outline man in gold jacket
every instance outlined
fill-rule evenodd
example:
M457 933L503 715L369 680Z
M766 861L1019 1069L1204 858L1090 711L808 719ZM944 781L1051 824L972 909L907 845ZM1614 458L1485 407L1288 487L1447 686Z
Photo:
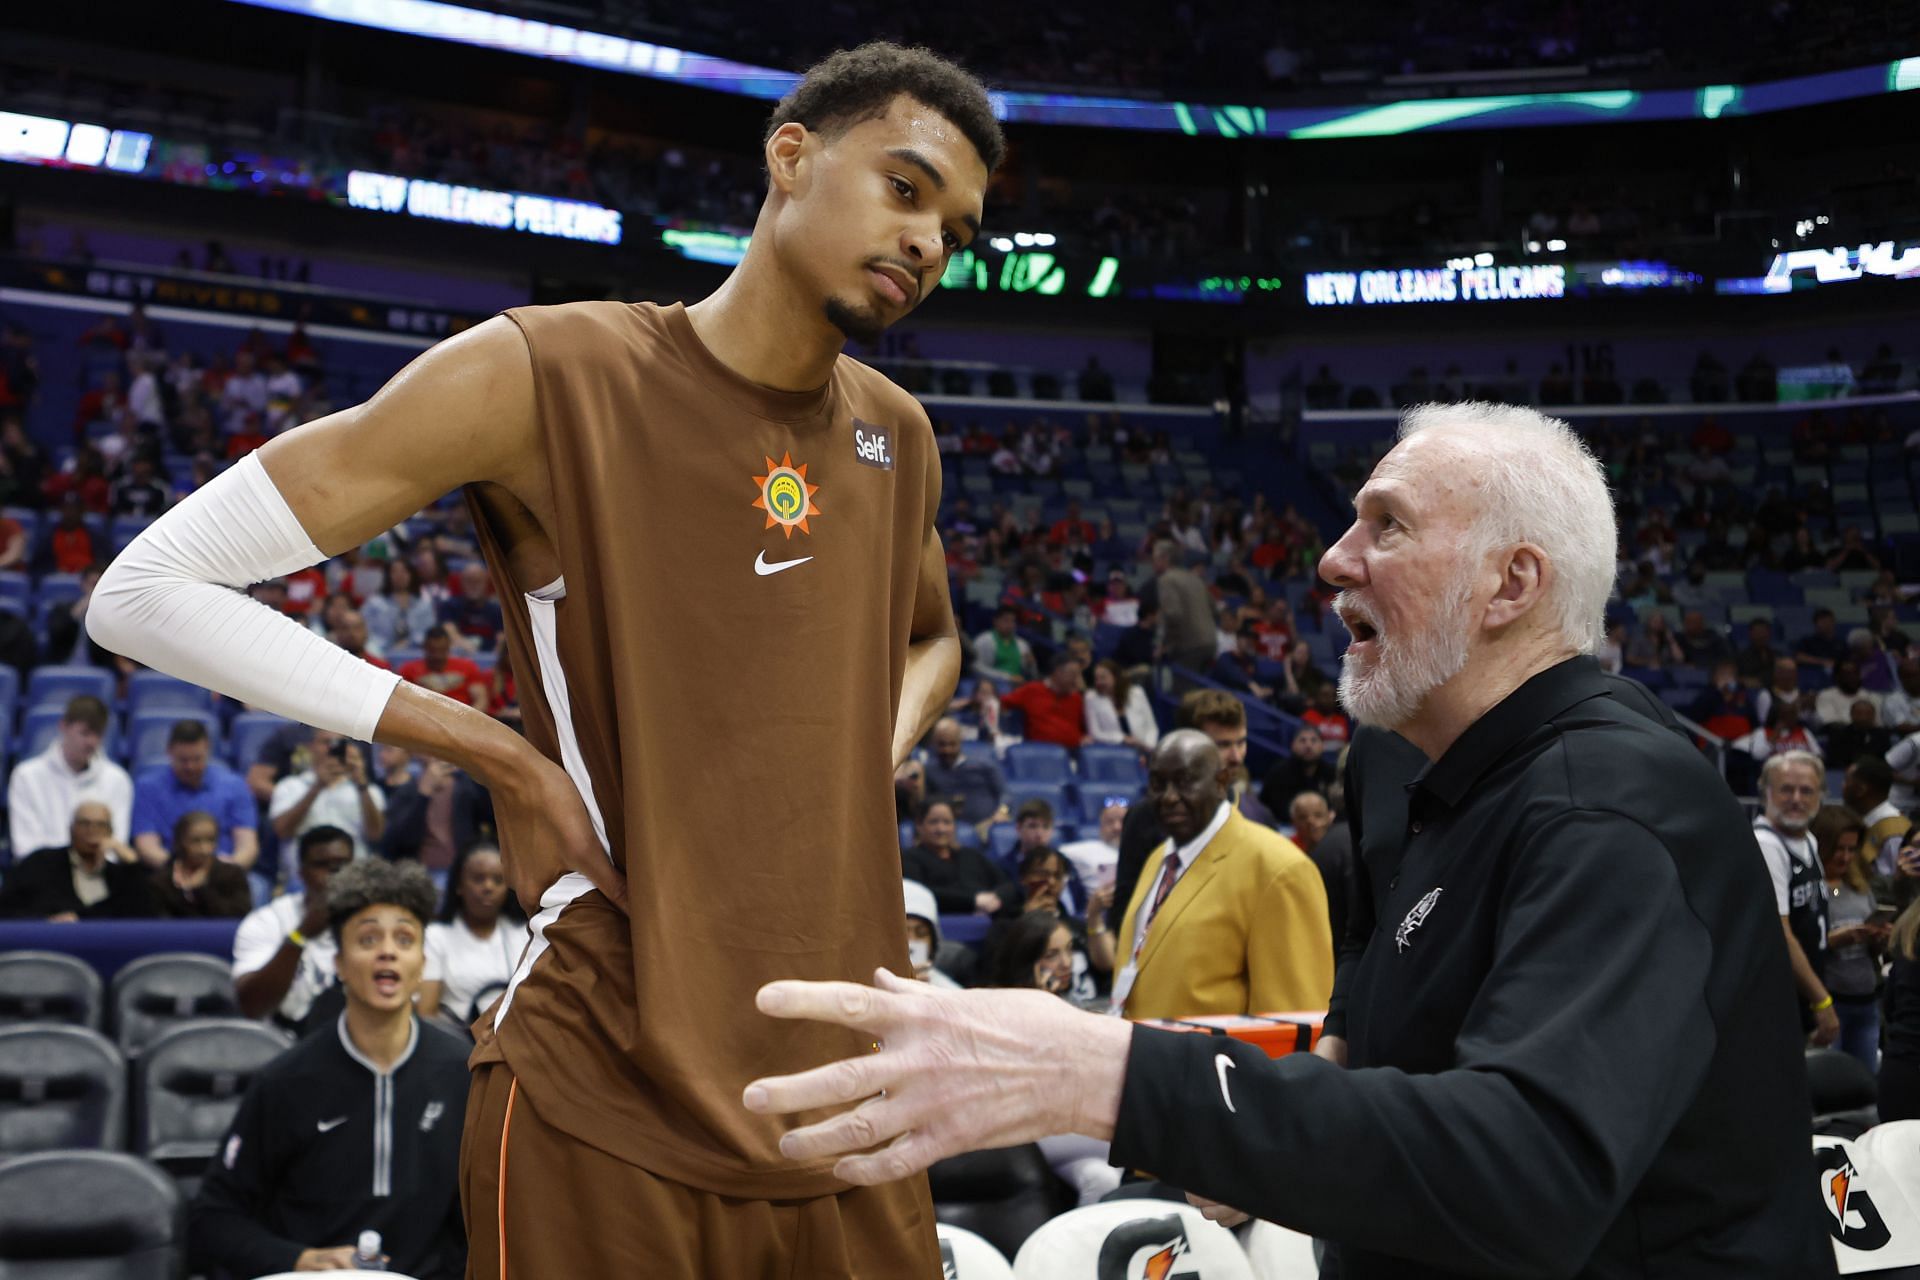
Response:
M1206 734L1184 729L1163 739L1151 759L1147 801L1155 806L1169 839L1149 856L1116 937L1116 961L1132 957L1115 977L1114 1008L1130 1019L1325 1009L1332 987L1334 959L1325 888L1314 864L1289 840L1237 813L1228 798L1229 771Z

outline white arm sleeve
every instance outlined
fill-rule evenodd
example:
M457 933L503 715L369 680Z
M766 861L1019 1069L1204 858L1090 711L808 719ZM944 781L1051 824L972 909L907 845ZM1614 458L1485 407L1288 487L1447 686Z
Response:
M86 616L89 635L105 648L257 707L368 742L400 677L353 656L294 621L243 594L248 585L317 564L326 558L309 538L255 455L251 454L161 516L116 558L95 588Z

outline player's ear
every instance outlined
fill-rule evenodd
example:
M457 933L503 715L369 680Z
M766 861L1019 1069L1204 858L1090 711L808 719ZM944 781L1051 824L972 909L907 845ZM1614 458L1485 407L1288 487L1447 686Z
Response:
M784 194L792 194L802 179L809 149L806 144L810 134L805 125L795 121L789 121L779 126L767 139L764 151L770 187Z

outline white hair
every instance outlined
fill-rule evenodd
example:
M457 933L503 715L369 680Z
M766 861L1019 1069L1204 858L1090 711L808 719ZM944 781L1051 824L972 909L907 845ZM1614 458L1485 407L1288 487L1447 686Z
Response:
M1763 793L1772 786L1778 774L1791 767L1805 767L1810 768L1823 787L1826 774L1826 764L1820 757L1803 749L1794 749L1770 755L1762 765L1760 776L1760 786Z
M1561 637L1580 654L1595 654L1604 640L1605 605L1615 582L1618 536L1611 498L1599 460L1567 423L1525 407L1479 402L1415 406L1403 414L1398 436L1401 441L1440 428L1480 446L1472 452L1482 505L1467 540L1474 562L1499 549L1525 542L1537 546L1551 565L1553 578L1546 605Z

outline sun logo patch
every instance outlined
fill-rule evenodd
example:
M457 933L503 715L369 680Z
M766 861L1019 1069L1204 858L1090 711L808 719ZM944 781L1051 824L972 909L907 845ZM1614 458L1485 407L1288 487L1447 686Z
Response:
M760 496L750 505L767 513L765 529L780 526L789 541L795 529L810 534L809 517L822 514L812 500L819 487L806 481L807 464L795 465L787 452L777 465L770 457L765 460L766 474L753 476L753 482L760 488Z

